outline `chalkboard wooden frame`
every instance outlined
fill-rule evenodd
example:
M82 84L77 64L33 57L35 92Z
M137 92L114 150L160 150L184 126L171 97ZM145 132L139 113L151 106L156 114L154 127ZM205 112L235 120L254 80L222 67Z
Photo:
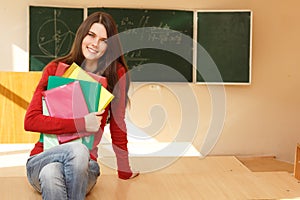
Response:
M196 10L197 20L196 26L197 32L197 46L196 67L194 70L194 74L196 77L195 83L200 84L213 84L236 85L234 84L243 85L251 85L252 59L252 34L253 14L251 10ZM205 30L201 29L201 25L205 26ZM222 47L216 46L222 42ZM236 40L240 43L233 44ZM204 23L203 20L207 20ZM201 33L202 30L205 33ZM227 49L221 49L225 47Z

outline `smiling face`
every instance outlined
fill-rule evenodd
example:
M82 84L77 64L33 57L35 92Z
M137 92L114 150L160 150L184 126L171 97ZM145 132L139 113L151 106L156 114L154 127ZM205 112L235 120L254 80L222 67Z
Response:
M106 29L103 24L98 23L94 23L91 27L88 33L84 38L82 41L82 52L85 58L86 62L86 70L92 72L96 70L97 68L97 63L99 58L104 55L105 52L107 48L107 33Z

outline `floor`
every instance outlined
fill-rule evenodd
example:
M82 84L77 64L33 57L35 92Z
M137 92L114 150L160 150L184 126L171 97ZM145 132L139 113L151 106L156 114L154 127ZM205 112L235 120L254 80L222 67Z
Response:
M243 163L245 166L253 172L270 172L281 171L285 171L292 174L294 171L294 164L277 160L276 157L272 156L251 157L247 156L249 157L243 156L245 157L240 156L236 158Z
M195 155L194 149L190 149L186 155L179 158L175 156L166 155L154 157L148 156L141 157L135 156L131 156L131 164L137 169L142 169L142 174L135 179L126 181L118 179L113 164L115 159L110 156L103 157L99 159L102 174L92 192L87 196L86 200L122 200L127 199L132 200L143 199L150 200L154 199L173 200L207 200L224 199L228 200L259 199L300 199L300 181L295 179L291 170L292 165L278 161L274 158L270 157L256 157L214 156L208 156L204 158ZM41 196L36 192L32 188L28 183L25 174L24 159L24 155L28 155L28 150L15 147L8 151L6 145L6 151L0 150L0 199L9 200L28 200L40 200Z

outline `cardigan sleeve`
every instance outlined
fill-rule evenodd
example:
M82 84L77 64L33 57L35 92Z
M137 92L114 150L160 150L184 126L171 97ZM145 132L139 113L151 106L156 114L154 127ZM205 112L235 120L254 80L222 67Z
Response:
M41 132L51 134L59 134L68 133L85 132L85 125L84 118L72 119L64 119L47 116L43 116L42 105L42 93L47 87L48 81L48 77L55 74L57 67L57 63L51 62L45 67L40 80L35 90L31 101L27 109L24 121L24 128L26 131Z
M127 130L125 122L126 97L126 72L124 67L119 67L118 72L119 80L114 89L113 93L115 97L111 103L110 112L111 110L110 129L113 147L115 153L117 158L118 174L119 178L126 179L130 178L132 174L129 163L128 155L127 142L128 144L127 135Z

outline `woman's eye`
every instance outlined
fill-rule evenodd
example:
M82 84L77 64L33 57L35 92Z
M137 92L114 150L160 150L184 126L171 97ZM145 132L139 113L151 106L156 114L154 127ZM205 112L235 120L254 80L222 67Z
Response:
M89 32L88 35L93 37L94 35L94 34Z

